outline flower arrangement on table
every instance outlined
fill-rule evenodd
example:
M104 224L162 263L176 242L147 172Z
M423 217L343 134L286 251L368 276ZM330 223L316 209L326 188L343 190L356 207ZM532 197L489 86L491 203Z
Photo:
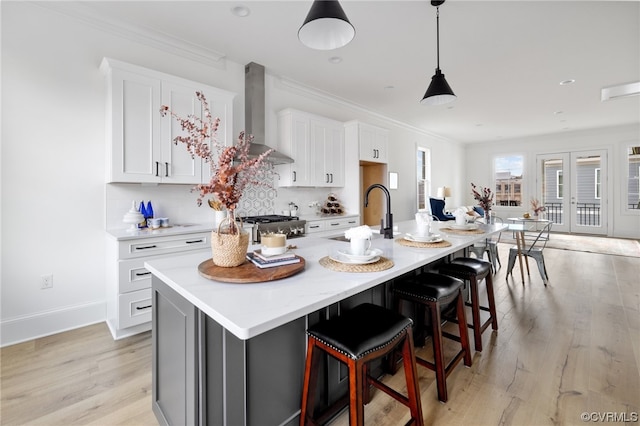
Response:
M472 183L471 182L472 192L473 198L477 201L479 206L485 211L485 216L491 209L493 202L493 194L490 188L486 187L479 187Z
M534 214L534 216L539 216L539 214L547 210L546 209L543 204L541 204L539 200L535 198L531 198L530 203L532 209Z
M174 112L166 105L161 105L160 112L163 117L169 114L178 121L186 134L174 138L174 144L183 143L193 158L200 157L210 166L211 176L209 182L195 186L191 191L199 191L197 202L198 206L202 205L202 200L209 194L215 195L215 199L211 199L207 202L211 208L218 211L225 207L229 213L229 233L236 234L239 230L236 225L234 213L245 189L248 185L272 187L274 169L272 164L264 160L274 151L269 150L254 158L249 158L249 148L254 136L246 136L244 132L240 133L236 144L232 146L224 146L219 143L216 136L221 119L212 117L208 103L204 94L196 91L196 96L201 103L204 113L203 119L190 113L187 117L181 117Z

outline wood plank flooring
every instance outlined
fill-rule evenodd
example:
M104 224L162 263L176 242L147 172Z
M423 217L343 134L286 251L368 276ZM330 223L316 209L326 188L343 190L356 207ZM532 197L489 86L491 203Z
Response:
M508 245L499 244L503 266L494 277L500 330L494 334L489 328L484 334L485 350L474 355L472 367L466 368L460 364L448 379L450 400L444 405L437 400L434 372L418 366L425 424L431 425L584 425L580 415L585 412L628 414L640 411L640 259L628 257L550 249L544 251L551 283L545 288L533 263L530 278L522 285L516 263L513 276L505 280ZM149 332L114 343L104 323L0 349L1 375L0 425L158 425L151 411L151 344ZM367 426L392 426L404 424L409 418L406 408L381 392L376 392L372 401L365 409ZM400 371L384 380L398 389L403 389L404 374ZM334 421L334 425L348 425L348 418L344 414ZM418 351L428 358L430 345Z

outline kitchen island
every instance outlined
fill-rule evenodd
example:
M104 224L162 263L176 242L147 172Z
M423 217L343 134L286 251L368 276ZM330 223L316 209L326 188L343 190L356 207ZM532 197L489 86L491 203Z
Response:
M433 228L452 244L441 248L414 248L401 245L394 240L375 236L371 247L382 250L382 256L393 260L394 266L384 271L363 273L335 272L322 266L318 261L339 248L348 248L348 243L320 237L307 237L289 240L298 248L294 251L306 260L305 271L286 279L261 283L233 284L211 281L200 276L196 267L209 255L192 254L148 262L144 265L153 275L153 410L161 424L262 425L296 424L298 419L306 345L305 329L310 325L363 302L387 305L387 287L394 279L460 252L473 243L506 229L506 225L481 225L486 232L482 234L443 233L436 228L447 224L436 223ZM326 379L322 384L320 408L329 405L345 392L344 371L337 362L328 361L324 366ZM415 221L398 223L400 233L415 232Z

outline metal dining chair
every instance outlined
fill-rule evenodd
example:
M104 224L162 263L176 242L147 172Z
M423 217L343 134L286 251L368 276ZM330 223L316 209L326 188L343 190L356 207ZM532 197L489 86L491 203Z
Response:
M481 260L486 252L489 261L492 265L494 275L497 270L496 262L501 268L501 264L498 252L498 244L500 241L501 233L497 233L497 238L492 237L488 238L483 242L476 243L470 247L469 246L469 251L474 254ZM499 217L493 217L494 223L503 224L504 220Z
M525 256L530 257L536 260L538 268L544 284L546 286L548 282L548 277L543 252L549 238L553 222L548 222L538 233L533 240L524 239L524 247L520 247L520 253ZM510 247L507 274L507 276L511 274L518 254L518 246Z

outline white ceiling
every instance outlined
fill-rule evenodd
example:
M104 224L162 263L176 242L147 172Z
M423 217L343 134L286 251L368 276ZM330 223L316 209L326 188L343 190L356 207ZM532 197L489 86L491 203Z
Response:
M372 111L434 134L465 143L517 138L536 135L634 123L640 122L640 95L607 102L600 102L600 88L619 84L640 81L640 1L472 1L450 0L440 7L440 67L458 98L454 103L433 107L419 105L436 67L436 9L427 1L373 1L341 0L342 6L356 30L356 38L345 47L332 51L316 51L305 47L297 40L297 32L309 9L311 1L243 1L170 1L85 2L81 5L99 16L171 41L188 42L242 64L256 62L266 66L267 72L331 94ZM249 7L250 14L243 18L232 15L231 9L238 5ZM343 59L338 65L328 62L335 55ZM562 86L559 82L575 78L575 83Z

